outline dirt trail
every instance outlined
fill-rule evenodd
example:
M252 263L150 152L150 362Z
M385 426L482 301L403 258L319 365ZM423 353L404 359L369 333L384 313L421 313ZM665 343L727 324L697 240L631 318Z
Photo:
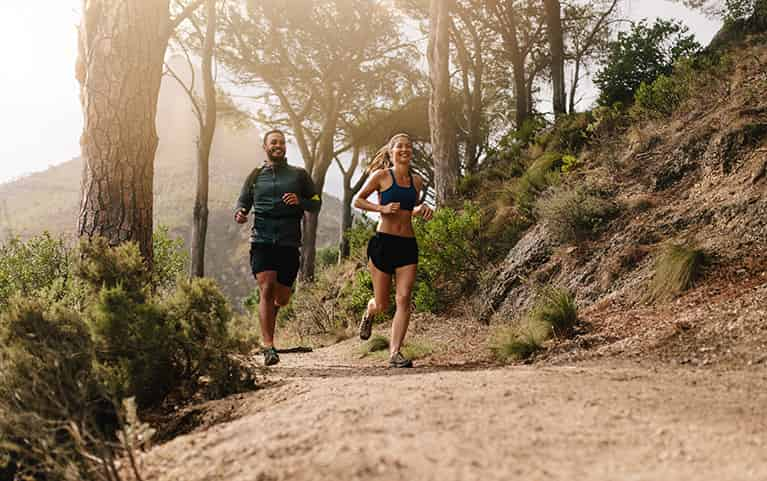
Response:
M604 364L570 367L462 367L430 366L426 361L413 370L391 371L353 358L354 340L308 354L285 354L280 365L269 371L269 388L237 397L236 420L183 436L143 454L145 480L261 481L274 480L506 480L511 479L582 480L767 480L767 370L763 366L745 371L721 371L627 365L612 368Z

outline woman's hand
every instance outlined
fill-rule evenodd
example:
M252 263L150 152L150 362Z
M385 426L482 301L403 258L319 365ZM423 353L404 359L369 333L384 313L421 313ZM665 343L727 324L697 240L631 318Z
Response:
M414 215L420 216L422 218L427 221L431 219L433 214L433 210L429 206L425 204L420 204L414 211Z
M400 208L400 203L398 202L394 202L381 206L381 208L380 213L385 215L389 214L393 214L398 212Z

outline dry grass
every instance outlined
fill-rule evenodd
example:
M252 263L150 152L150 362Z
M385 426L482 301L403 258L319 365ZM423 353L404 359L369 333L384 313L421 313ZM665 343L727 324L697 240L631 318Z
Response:
M648 287L647 300L651 302L672 298L693 286L702 273L705 266L706 258L704 251L687 245L669 244L662 251L655 263L653 277Z

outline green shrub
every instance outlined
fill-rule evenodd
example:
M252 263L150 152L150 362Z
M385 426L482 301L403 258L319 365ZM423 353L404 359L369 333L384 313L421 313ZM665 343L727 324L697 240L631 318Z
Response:
M15 479L99 479L93 470L97 462L83 456L83 449L92 448L94 439L85 438L84 432L100 437L115 432L114 415L111 405L101 394L94 369L94 348L86 326L75 312L59 306L47 306L38 301L14 298L0 315L0 445L3 451L13 452L17 468Z
M525 328L519 327L503 328L496 331L491 339L491 344L490 348L495 358L501 361L515 360L518 361L527 359L543 348L543 343L546 337L545 331L526 324Z
M251 315L239 314L235 314L227 327L228 331L228 337L235 350L243 354L247 354L260 346L260 327L257 319Z
M338 263L339 251L337 247L326 247L324 248L317 249L316 254L316 265L318 269L323 269L329 266L334 265Z
M550 326L551 333L558 337L567 337L572 333L577 320L577 307L574 297L571 292L565 289L550 287L545 287L538 293L535 304L528 314L528 318L533 325L546 326Z
M169 230L167 226L160 225L153 233L153 270L151 276L152 285L155 289L166 290L173 288L178 277L182 275L189 263L189 257L185 249L183 239L179 237L175 239L170 238Z
M518 325L499 329L491 339L491 350L497 359L504 361L509 359L516 360L522 360L527 359L543 348L543 343L553 335L559 337L566 337L571 335L577 320L577 306L573 296L568 290L551 287L545 287L538 294L533 306L520 321Z
M114 247L110 246L106 239L98 237L91 240L83 240L80 244L80 260L74 267L75 274L89 286L92 293L97 294L102 288L114 288L119 285L132 300L138 302L143 302L150 293L151 277L136 244L132 242L124 243Z
M686 245L669 244L662 250L655 263L653 276L649 285L647 296L647 301L653 301L669 299L694 286L696 281L702 273L706 262L706 255L702 250Z
M351 289L348 297L346 306L354 313L355 317L361 316L367 308L368 301L374 296L373 287L371 275L367 269L362 269L356 272L354 280L351 284Z
M658 19L649 27L644 20L634 24L629 31L619 32L617 39L608 43L608 55L603 67L597 74L594 81L600 90L599 105L611 105L616 102L630 103L642 83L651 84L661 75L671 74L674 63L683 57L690 57L698 53L701 47L682 23Z
M549 152L537 158L527 169L518 182L516 186L514 198L517 207L521 213L532 218L535 201L542 192L550 186L558 183L559 179L557 172L560 168L562 164L562 154L554 152Z
M534 210L535 216L546 223L552 236L562 242L576 242L588 238L606 225L617 214L617 206L612 202L601 198L590 192L588 188L582 187L571 188L556 188L539 198L536 202Z
M87 318L92 330L98 354L100 369L110 397L118 399L134 396L141 407L157 404L182 380L181 366L177 365L174 354L178 352L182 343L163 309L151 302L138 301L120 285L113 287L104 287L89 308Z
M352 228L346 231L347 238L349 241L351 259L361 263L366 264L367 254L367 244L369 240L375 233L375 224L366 217L361 218L357 217L354 222Z
M381 351L385 351L389 349L390 343L389 339L387 337L377 334L371 337L364 345L364 353L367 354Z
M549 150L555 150L572 154L577 154L587 144L591 136L588 126L595 120L590 112L583 112L560 117L548 136L550 140L544 146Z
M71 261L73 257L72 252L61 239L54 239L48 232L27 241L14 238L0 246L0 311L6 306L11 297L15 295L28 296L33 296L57 283L63 286L68 274Z
M440 307L440 298L439 293L435 287L429 282L417 282L414 288L413 297L416 312L437 312Z
M469 197L475 195L478 191L481 186L482 182L481 177L477 174L467 174L459 179L458 186L458 192L461 196L465 197Z
M427 283L432 290L426 287L415 287L416 291L422 294L419 309L426 309L435 305L445 307L454 296L457 290L462 290L471 284L477 277L481 257L480 234L481 228L479 207L467 202L461 212L445 207L436 210L432 219L428 222L415 222L415 229L419 245L419 258L417 283ZM437 294L437 302L434 302L434 294Z

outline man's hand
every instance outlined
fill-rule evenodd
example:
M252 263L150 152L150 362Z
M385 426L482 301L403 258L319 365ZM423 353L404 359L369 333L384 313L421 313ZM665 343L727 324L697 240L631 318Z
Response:
M429 206L425 204L420 204L414 211L414 215L420 216L422 218L427 221L431 219L433 214L433 210Z
M390 203L385 205L381 207L380 213L385 215L389 214L393 214L398 212L400 208L400 203L398 202L393 202L395 203Z
M246 223L248 218L247 213L247 211L243 209L239 209L235 214L234 220L239 224L241 224Z
M297 205L299 204L299 200L298 196L294 193L285 193L282 197L283 202L288 205Z

